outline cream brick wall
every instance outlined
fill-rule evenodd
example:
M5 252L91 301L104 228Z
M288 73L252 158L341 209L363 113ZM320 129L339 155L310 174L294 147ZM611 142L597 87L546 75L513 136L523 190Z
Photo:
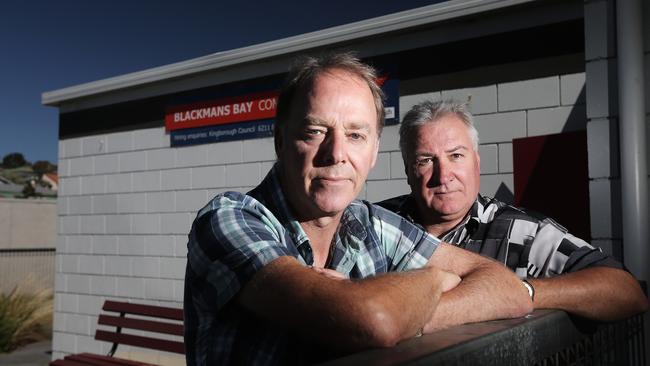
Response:
M67 353L92 350L105 351L106 345L92 340L100 305L106 298L182 307L187 234L197 210L216 194L229 190L246 191L257 185L272 166L275 156L272 138L173 148L169 148L169 136L160 127L62 140L59 145L61 173L59 216L59 240L57 252L55 332L53 346L55 359ZM492 196L502 186L513 192L512 161L512 138L560 132L569 128L584 128L584 99L579 98L584 87L584 73L568 73L547 77L437 90L422 94L403 95L399 103L402 116L414 103L427 98L457 98L465 101L471 94L470 108L474 111L481 137L482 171L482 193ZM387 126L383 132L378 160L360 196L372 202L409 192L398 143L398 126ZM568 115L580 121L568 126Z

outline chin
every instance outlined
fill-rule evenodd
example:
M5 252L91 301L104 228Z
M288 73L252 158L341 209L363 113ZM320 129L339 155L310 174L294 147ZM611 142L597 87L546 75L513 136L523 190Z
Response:
M352 201L353 199L347 200L340 196L333 199L321 200L317 199L317 198L313 201L319 209L322 212L329 215L334 215L339 213L345 210Z

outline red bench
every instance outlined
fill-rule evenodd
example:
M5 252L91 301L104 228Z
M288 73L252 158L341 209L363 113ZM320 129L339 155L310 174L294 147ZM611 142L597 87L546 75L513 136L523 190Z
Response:
M148 332L158 336L165 335L183 336L183 309L112 301L106 300L102 309L106 312L119 313L119 315L109 314L99 314L98 325L116 327L111 331L97 329L94 339L113 343L112 347L107 356L88 353L82 353L66 356L62 359L51 361L49 366L116 366L120 365L137 366L143 366L152 364L118 358L113 356L119 344L123 344L143 348L171 352L179 354L185 354L184 342L160 338L154 336L123 333L122 329L130 329Z

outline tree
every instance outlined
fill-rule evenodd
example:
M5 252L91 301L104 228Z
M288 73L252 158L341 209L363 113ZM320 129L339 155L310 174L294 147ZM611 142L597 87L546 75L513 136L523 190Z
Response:
M32 169L37 176L40 177L45 173L56 172L57 168L57 166L53 164L48 161L44 161L40 160L42 161L37 161L32 165Z
M21 153L11 153L6 155L5 155L3 159L2 166L7 169L11 169L21 167L29 164Z

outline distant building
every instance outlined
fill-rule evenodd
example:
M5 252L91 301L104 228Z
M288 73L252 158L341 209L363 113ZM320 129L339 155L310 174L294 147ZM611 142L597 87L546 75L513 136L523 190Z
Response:
M41 181L46 183L47 184L48 184L50 189L55 192L58 191L58 174L56 173L46 173L42 175L41 180Z
M16 184L1 176L0 177L0 197L7 198L13 198L21 195L24 187L21 185Z

